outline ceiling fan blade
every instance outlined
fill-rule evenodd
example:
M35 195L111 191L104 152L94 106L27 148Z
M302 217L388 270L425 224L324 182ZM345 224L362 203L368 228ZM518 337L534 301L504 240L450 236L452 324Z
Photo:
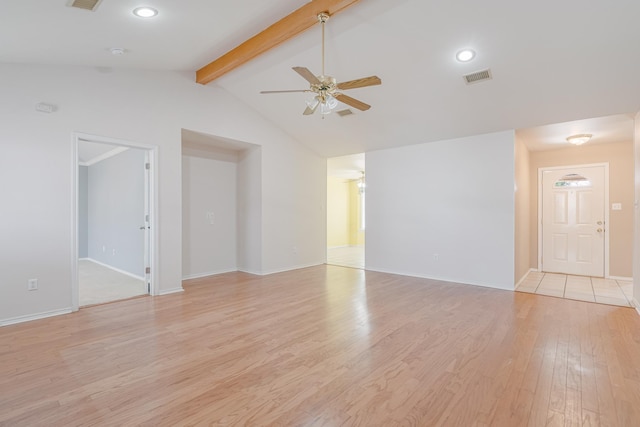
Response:
M351 106L362 111L365 111L371 108L371 106L365 103L353 98L343 94L339 93L335 93L333 96L339 101Z
M381 85L381 79L376 76L372 76L349 81L336 84L338 89L345 90L363 87L377 85Z
M312 107L311 108L308 104L303 114L304 115L312 115L317 109L320 104L320 102L316 102L314 106Z
M294 72L295 71L311 84L321 85L321 81L308 69L304 67L293 67Z
M310 92L310 90L280 90L278 91L262 91L259 93L263 94L282 93L287 93L306 92Z

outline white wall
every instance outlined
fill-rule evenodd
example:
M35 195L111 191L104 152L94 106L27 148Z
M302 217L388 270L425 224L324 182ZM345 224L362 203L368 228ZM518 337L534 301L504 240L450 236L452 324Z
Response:
M515 145L515 252L515 262L514 266L515 276L515 283L518 284L528 273L531 267L530 262L531 240L530 220L531 222L531 202L530 158L528 150L524 142L516 138Z
M237 270L236 217L236 162L218 160L214 154L209 156L205 153L198 155L182 155L182 198L183 202L182 267L183 278L193 278Z
M138 228L144 226L145 204L145 152L137 149L129 149L116 155L103 160L88 167L88 257L99 262L127 272L142 279L145 275L144 255L144 232Z
M78 175L78 254L79 258L88 258L88 166L79 166Z
M634 229L635 236L634 241L633 278L633 296L636 308L640 313L640 112L636 114L635 121L634 144L635 168L635 196Z
M367 153L366 269L507 289L514 289L514 131L497 133L378 151Z
M243 151L239 156L237 168L237 184L238 188L237 197L237 264L240 271L256 274L261 274L263 270L262 248L263 244L262 229L263 229L262 210L262 151L260 147Z
M194 83L194 73L85 68L87 67L0 64L0 168L2 209L0 215L0 324L71 310L73 210L74 178L77 167L74 163L72 133L77 132L158 146L157 182L158 220L157 228L158 238L156 292L165 293L181 290L182 269L181 130L186 129L259 145L261 152L261 227L270 230L250 241L252 251L257 243L260 258L252 261L260 273L319 263L324 260L325 220L322 208L325 198L325 160L317 156L215 84L204 86ZM39 101L58 105L57 113L49 114L36 112L34 107ZM26 287L28 278L39 278L40 290L28 292ZM292 254L291 246L298 245L298 254Z

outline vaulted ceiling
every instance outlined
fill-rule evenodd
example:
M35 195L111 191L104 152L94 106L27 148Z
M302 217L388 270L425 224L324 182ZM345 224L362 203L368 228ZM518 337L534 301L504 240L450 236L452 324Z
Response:
M383 85L351 90L348 94L372 105L371 110L342 117L335 114L302 116L308 94L296 93L261 95L260 90L305 89L309 85L290 68L303 65L319 75L321 67L321 39L318 25L210 83L224 88L299 141L325 156L336 156L383 148L511 129L521 129L617 114L633 123L631 114L640 110L640 58L638 52L640 2L633 0L586 2L579 0L520 2L504 0L432 2L421 0L363 0L334 16L327 22L326 71L341 82L375 74L382 79ZM102 0L95 12L66 7L67 0L11 0L0 2L0 40L0 62L68 64L96 67L174 70L195 72L213 60L306 3L299 0L181 0L150 0L139 3L133 0ZM467 86L462 75L489 68L493 79ZM153 19L136 18L130 11L143 4L156 8L160 13ZM455 52L466 47L474 49L477 57L467 64L456 61ZM110 48L124 48L125 55L112 55ZM567 135L548 136L544 137L562 141Z

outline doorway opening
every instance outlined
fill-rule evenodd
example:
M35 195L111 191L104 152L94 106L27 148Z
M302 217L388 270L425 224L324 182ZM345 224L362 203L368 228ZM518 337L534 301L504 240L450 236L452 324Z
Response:
M157 153L155 147L107 138L81 134L74 134L75 176L74 242L72 300L73 309L145 295L154 294L154 257L155 227L154 166Z
M330 158L327 162L327 264L365 269L365 239L366 217L365 213L366 197L365 154L359 154Z

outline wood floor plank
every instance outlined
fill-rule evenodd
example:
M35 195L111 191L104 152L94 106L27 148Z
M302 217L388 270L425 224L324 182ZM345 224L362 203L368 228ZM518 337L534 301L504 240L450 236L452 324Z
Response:
M105 425L178 426L185 425L442 426L535 426L552 425L621 426L640 425L640 317L633 309L331 266L320 266L266 276L230 273L184 282L185 293L135 299L83 309L73 314L0 328L0 427Z

